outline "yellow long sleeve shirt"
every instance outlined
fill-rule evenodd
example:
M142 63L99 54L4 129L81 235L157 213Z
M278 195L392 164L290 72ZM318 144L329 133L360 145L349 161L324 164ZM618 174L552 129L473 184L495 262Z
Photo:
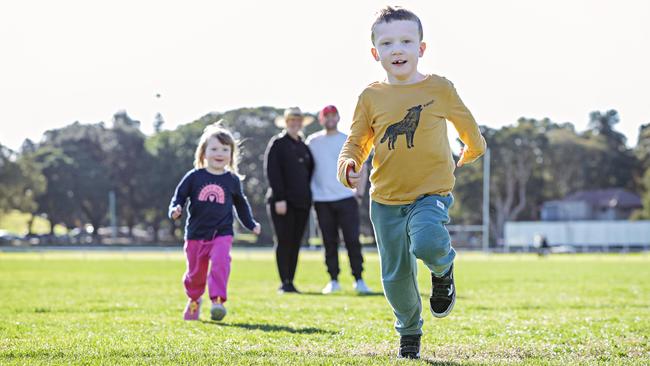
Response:
M455 165L448 139L446 119L453 124L465 146L462 163L471 163L485 152L486 143L472 115L460 98L451 82L440 76L428 75L421 81L413 84L399 85L376 82L368 86L360 95L354 114L350 133L340 153L338 161L338 179L347 187L346 168L353 161L357 170L366 159L374 146L375 152L372 162L371 185L370 191L371 199L388 205L409 204L422 194L447 194L452 191L455 181L454 173Z

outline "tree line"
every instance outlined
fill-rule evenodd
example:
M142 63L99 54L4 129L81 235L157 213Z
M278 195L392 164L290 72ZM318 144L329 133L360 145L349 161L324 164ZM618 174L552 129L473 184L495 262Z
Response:
M141 122L133 119L124 110L115 113L110 123L83 124L76 122L62 128L47 131L39 142L25 140L18 152L0 145L0 216L13 209L49 219L52 234L56 223L72 229L89 224L96 228L107 226L109 219L109 191L115 193L118 224L127 228L130 237L136 228L147 231L151 242L161 242L160 233L167 233L166 240L178 241L182 236L182 226L167 219L167 206L177 182L191 168L197 141L204 127L221 119L241 142L240 172L245 175L244 186L255 216L264 227L258 243L271 244L271 228L266 214L265 197L267 186L263 166L263 155L269 138L281 131L272 123L282 110L271 107L237 109L223 113L212 113L172 130L163 130L164 121L159 114L154 121L155 133L148 137L141 132ZM503 228L506 221L539 219L541 204L546 201L560 198L577 190L619 187L641 194L644 206L632 216L636 219L650 219L650 124L642 125L635 148L627 148L625 136L614 129L620 118L615 110L591 112L587 130L579 133L571 123L557 123L547 119L520 118L516 123L496 129L485 126L480 126L491 151L490 203L491 238L503 238ZM483 165L479 162L456 170L455 204L450 211L454 224L481 224ZM367 195L362 210L362 233L372 233L367 213ZM307 136L319 129L318 124L312 124L304 131ZM97 243L102 239L95 229L93 238Z

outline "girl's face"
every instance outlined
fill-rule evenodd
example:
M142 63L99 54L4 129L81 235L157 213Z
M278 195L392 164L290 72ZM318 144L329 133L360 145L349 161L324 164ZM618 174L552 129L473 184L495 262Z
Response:
M208 170L215 173L223 173L228 165L230 164L231 160L232 149L230 145L222 144L217 137L210 137L207 142L206 146L205 157L206 165Z

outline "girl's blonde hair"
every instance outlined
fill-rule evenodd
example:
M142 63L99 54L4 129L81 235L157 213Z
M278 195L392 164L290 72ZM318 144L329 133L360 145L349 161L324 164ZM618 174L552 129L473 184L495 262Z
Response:
M231 147L230 162L228 165L228 170L240 177L243 178L238 172L239 154L238 141L234 138L233 134L222 126L223 120L220 120L207 126L204 130L199 140L199 142L195 152L194 166L196 169L205 168L205 156L208 140L213 137L218 139L221 144L229 146Z

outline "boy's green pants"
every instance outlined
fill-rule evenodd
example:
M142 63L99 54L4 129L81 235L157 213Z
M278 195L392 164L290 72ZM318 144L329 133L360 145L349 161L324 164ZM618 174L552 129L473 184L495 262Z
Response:
M450 236L445 226L449 221L448 209L453 203L453 196L450 194L446 196L436 195L422 196L409 205L387 205L371 201L370 215L379 249L382 280L385 295L396 317L395 328L400 335L422 334L423 321L421 315L422 305L417 283L417 267L416 258L422 260L433 273L439 276L445 274L452 264L455 257L455 251L451 246Z

